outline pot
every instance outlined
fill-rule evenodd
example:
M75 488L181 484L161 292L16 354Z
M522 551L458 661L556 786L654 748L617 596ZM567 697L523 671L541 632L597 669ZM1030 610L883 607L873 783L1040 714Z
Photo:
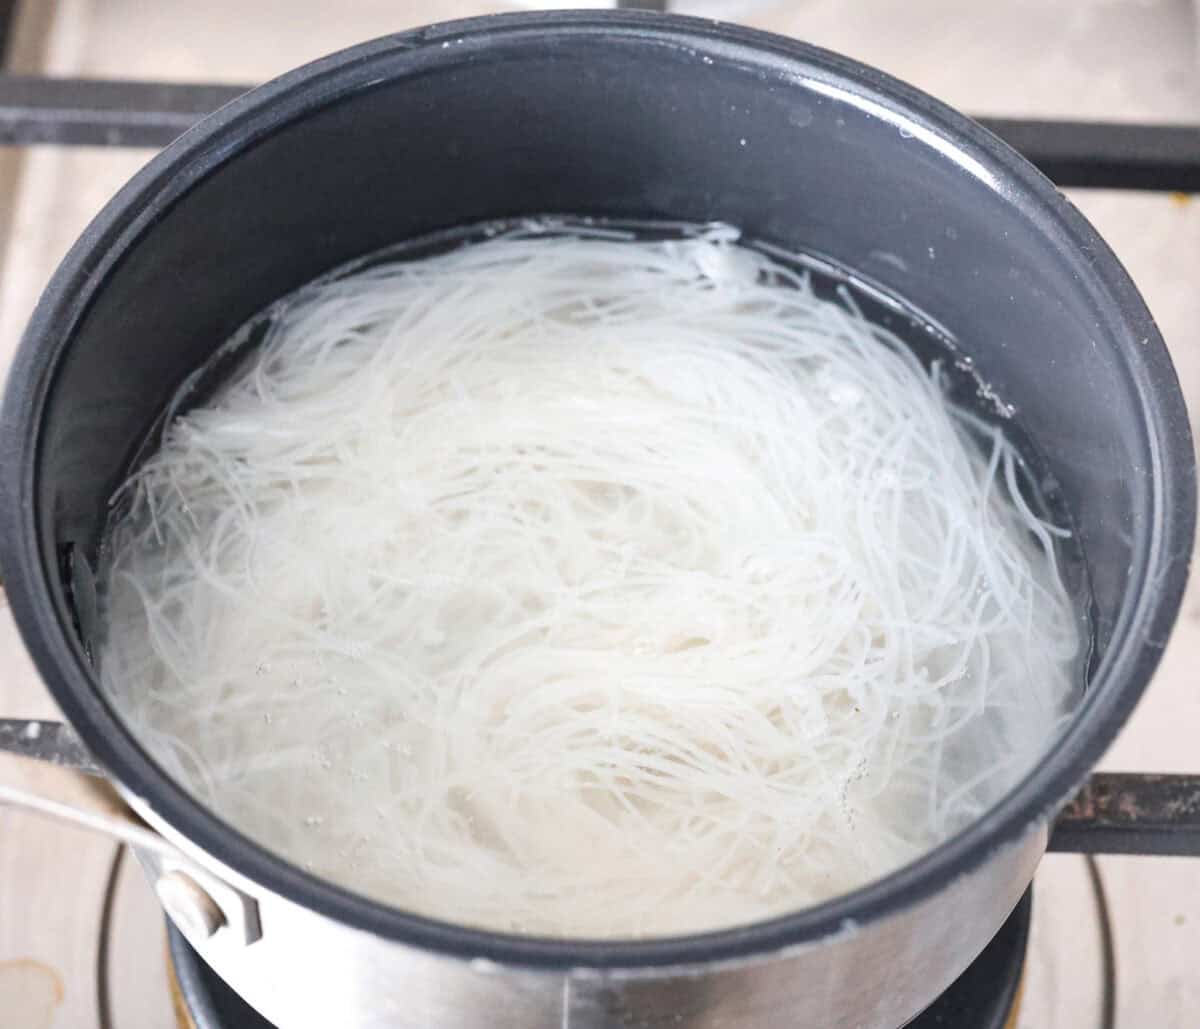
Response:
M484 1026L515 1029L679 1026L897 1029L943 991L994 935L1028 885L1046 845L1048 823L1111 741L1153 673L1183 593L1195 516L1195 465L1184 404L1165 347L1138 293L1103 240L1043 176L981 127L920 92L860 64L794 41L728 25L630 13L541 13L462 21L377 40L313 63L235 100L154 158L101 213L65 259L35 312L11 374L4 406L0 545L10 604L36 665L83 743L145 826L102 815L95 824L131 839L170 914L207 963L280 1029ZM81 635L90 616L90 578L109 498L181 382L247 319L273 300L342 262L398 242L481 221L550 213L655 221L730 222L756 241L810 254L855 281L906 298L971 355L979 374L1018 409L1016 419L1075 518L1093 597L1094 650L1087 694L1054 750L986 816L915 863L845 897L747 928L647 941L563 942L470 929L393 910L305 874L224 825L160 770L99 694Z

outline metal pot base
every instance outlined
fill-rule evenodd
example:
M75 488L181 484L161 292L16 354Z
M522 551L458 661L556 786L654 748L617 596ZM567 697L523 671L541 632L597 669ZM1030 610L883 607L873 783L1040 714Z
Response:
M1016 1022L1031 919L1032 893L1030 889L985 950L932 1006L910 1023L905 1029L933 1029L950 1026L971 1026L977 1029L1010 1029ZM173 993L180 1029L276 1029L242 1000L209 967L168 920L167 924Z

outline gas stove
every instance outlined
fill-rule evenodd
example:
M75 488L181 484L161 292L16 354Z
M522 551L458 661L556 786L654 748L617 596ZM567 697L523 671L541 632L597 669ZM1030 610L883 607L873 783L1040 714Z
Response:
M1121 946L1137 949L1141 924L1129 919L1112 921L1096 862L1052 857L1039 873L1037 904L1028 895L986 951L936 1004L911 1023L909 1029L1063 1026L1067 1029L1114 1026L1116 950ZM241 92L240 87L70 80L0 78L0 143L145 147L163 145L213 107ZM989 124L1063 186L1180 192L1179 209L1184 210L1183 193L1200 192L1200 131L1186 126L1128 125L992 119ZM1140 777L1096 781L1101 788L1075 807L1061 825L1055 844L1061 849L1133 854L1189 853L1200 846L1196 825L1200 788L1193 777L1176 777L1166 781ZM200 963L178 934L169 931L170 967L179 1025L188 1029L270 1029ZM1038 931L1062 944L1075 936L1088 955L1084 989L1093 1001L1093 1008L1063 1017L1064 1005L1047 998L1066 988L1039 960ZM106 968L101 976L102 1029L125 1029L125 1019L121 992L127 981ZM1178 995L1164 996L1162 1022L1120 1022L1121 1028L1152 1024L1186 1026L1195 1024L1196 1011L1186 984ZM1065 928L1055 922L1055 905L1064 877L1073 881L1069 889L1087 896L1087 920ZM65 985L0 955L0 1000L5 976L35 975L50 996ZM158 939L157 909L144 904L136 930L125 928L125 938ZM102 939L120 921L107 900L96 907ZM137 869L127 861L114 864L108 899L120 879L136 879ZM145 973L165 997L168 974L154 962ZM1182 914L1171 914L1166 924L1183 929ZM75 1029L74 1022L45 1022L46 1027ZM1054 864L1070 861L1070 874L1060 876ZM117 963L117 959L101 947L102 962Z

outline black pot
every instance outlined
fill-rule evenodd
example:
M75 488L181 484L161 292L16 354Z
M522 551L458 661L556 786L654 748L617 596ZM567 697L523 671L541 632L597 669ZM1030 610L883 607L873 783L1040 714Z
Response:
M1104 241L1044 177L979 125L876 70L793 41L736 27L662 16L547 13L471 20L388 37L308 65L229 104L151 161L102 212L67 256L35 312L10 377L4 406L0 546L10 602L35 663L78 733L143 816L261 917L261 939L185 925L190 941L243 995L284 1029L293 1025L694 1026L897 1026L927 1004L984 946L1024 891L1045 845L1045 824L1109 744L1153 673L1183 593L1195 519L1195 466L1186 412L1165 347L1138 293ZM238 835L161 772L101 697L78 634L78 606L113 491L176 388L244 321L271 301L346 260L403 240L483 220L552 213L632 219L730 222L758 241L819 256L923 310L970 354L980 375L1017 408L1016 423L1041 454L1075 520L1094 596L1095 652L1088 694L1058 747L987 816L913 865L848 896L750 928L641 943L563 943L472 930L405 914L314 879Z

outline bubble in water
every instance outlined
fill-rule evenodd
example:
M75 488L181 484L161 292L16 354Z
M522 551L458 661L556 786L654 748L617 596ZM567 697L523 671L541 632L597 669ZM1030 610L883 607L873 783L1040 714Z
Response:
M810 108L797 106L789 115L788 120L791 125L798 128L803 128L811 125L814 119L813 113Z

